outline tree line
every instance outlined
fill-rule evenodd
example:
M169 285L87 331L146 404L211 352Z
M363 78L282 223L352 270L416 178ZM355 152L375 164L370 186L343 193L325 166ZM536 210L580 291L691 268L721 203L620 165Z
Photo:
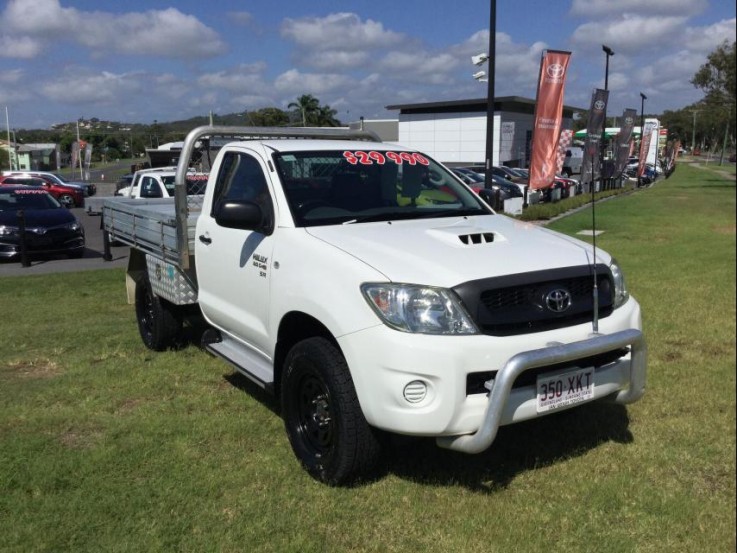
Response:
M725 41L710 54L690 81L694 86L704 91L704 99L678 110L664 112L660 118L662 125L668 129L669 139L680 140L682 145L708 151L735 150L735 119L737 115L737 96L735 86L736 65L735 42Z
M190 130L198 126L207 125L211 122L215 125L271 127L292 126L329 127L341 126L342 122L337 117L337 111L310 94L304 94L289 104L287 110L271 107L223 115L211 114L173 122L155 122L150 125L103 121L97 118L86 119L57 125L51 129L21 129L13 131L18 144L58 144L63 158L68 156L77 137L78 124L80 139L92 144L92 161L96 162L145 156L146 148L156 148L165 143L182 141ZM8 155L0 155L0 168L8 169Z

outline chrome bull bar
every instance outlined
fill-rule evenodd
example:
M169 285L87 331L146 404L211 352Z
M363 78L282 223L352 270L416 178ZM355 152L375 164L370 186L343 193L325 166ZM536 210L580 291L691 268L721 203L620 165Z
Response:
M596 355L619 348L630 346L631 356L629 386L616 394L614 401L621 404L633 403L642 397L645 390L647 355L647 346L642 332L634 328L607 335L599 335L586 340L519 353L509 359L493 380L486 383L491 387L489 399L481 426L475 434L437 437L436 442L441 447L467 453L479 453L487 449L495 439L500 423L505 405L511 393L513 384L517 377L525 371L537 367L565 362Z

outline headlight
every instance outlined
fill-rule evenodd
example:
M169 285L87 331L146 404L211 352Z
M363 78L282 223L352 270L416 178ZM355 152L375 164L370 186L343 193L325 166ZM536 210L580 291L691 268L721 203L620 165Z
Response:
M65 224L65 228L69 230L76 231L80 230L82 228L80 223L75 221L66 225Z
M449 335L465 335L478 333L477 329L453 293L445 289L405 284L377 283L366 283L361 286L362 292L370 305L385 324L397 330L413 333Z
M612 259L610 266L610 269L613 277L614 285L614 308L616 309L625 303L629 297L629 293L627 290L624 275L616 260Z
M10 236L17 235L19 232L19 227L0 225L0 236Z

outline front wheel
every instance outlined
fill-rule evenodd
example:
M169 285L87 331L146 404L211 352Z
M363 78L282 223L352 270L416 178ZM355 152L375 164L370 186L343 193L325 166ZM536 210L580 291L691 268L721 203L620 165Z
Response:
M329 485L346 484L368 475L379 459L380 447L373 430L366 421L360 406L348 367L341 353L333 343L322 337L313 337L298 343L291 349L286 358L281 390L282 408L286 431L293 451L305 469L315 478Z
M162 351L179 346L183 323L181 315L176 306L154 294L147 277L145 277L136 283L136 313L139 332L146 347L155 351Z

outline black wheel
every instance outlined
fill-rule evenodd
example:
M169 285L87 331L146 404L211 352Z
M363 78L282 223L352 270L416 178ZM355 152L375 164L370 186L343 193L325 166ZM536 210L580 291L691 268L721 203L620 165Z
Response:
M58 201L64 206L68 208L70 208L74 207L74 199L72 195L64 193L59 196Z
M369 474L379 460L380 448L373 430L367 423L361 410L347 364L337 348L325 338L315 337L300 342L291 349L286 358L281 390L282 408L286 429L293 451L304 467L313 477L330 485L347 484Z
M175 348L179 345L182 331L182 319L177 307L157 296L152 291L147 277L138 281L136 285L136 313L139 331L143 342L149 349L160 351Z

